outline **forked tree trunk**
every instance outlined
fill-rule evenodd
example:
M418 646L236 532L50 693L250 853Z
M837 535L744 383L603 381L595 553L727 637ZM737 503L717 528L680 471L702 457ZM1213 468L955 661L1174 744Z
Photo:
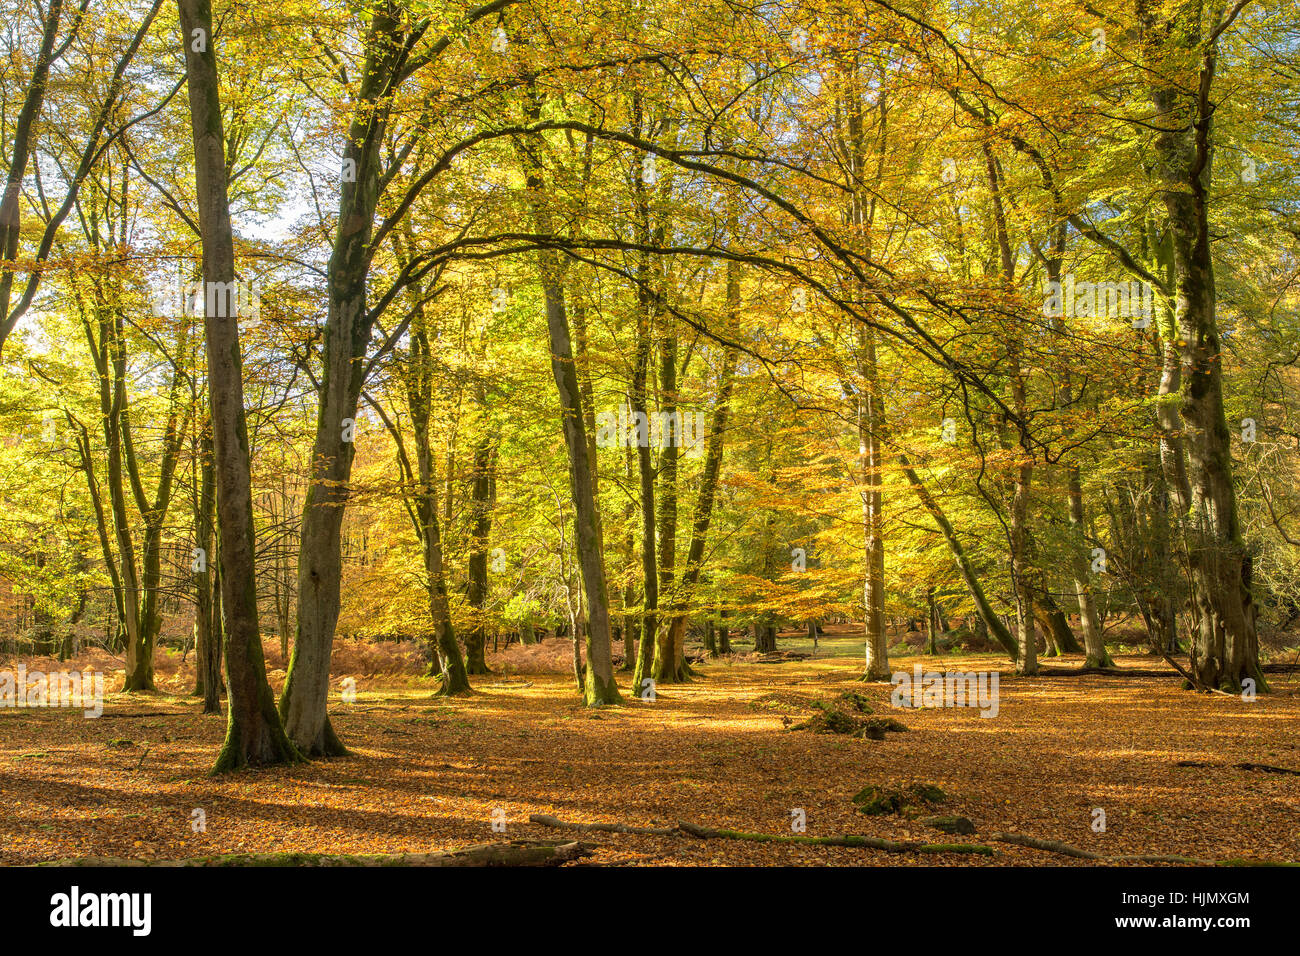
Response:
M347 752L327 717L332 647L339 613L342 572L341 532L355 448L349 424L354 426L364 377L364 363L373 320L366 310L371 235L379 191L380 146L383 142L394 72L400 69L402 15L394 3L384 0L372 12L366 42L367 60L343 153L344 165L356 175L343 177L337 231L328 271L328 303L317 423L312 455L311 476L304 503L298 567L297 632L280 705L286 729L299 749L311 756L343 755Z
M668 634L663 665L667 670L667 661L684 662L684 645L688 611L700 576L721 466L737 355L734 349L728 348L723 356L723 366L719 376L718 395L709 429L706 457L692 523L692 533L685 567L674 594L670 620L666 630ZM687 676L680 664L672 679L680 681ZM656 680L660 680L658 669L662 661L656 660Z

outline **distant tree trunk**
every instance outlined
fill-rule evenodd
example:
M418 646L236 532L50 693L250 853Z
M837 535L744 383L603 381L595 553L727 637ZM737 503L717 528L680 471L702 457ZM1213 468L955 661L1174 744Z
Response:
M106 647L114 651L119 648L125 628L125 592L110 540L109 518L105 511L99 483L95 471L89 431L83 423L69 415L69 424L73 427L82 471L86 477L88 493L95 513L97 534L102 558L110 580L116 613L112 630L106 636Z
M1037 675L1038 667L1034 629L1033 596L1030 580L1033 570L1029 561L1030 544L1028 520L1034 461L1022 433L1018 452L1019 462L1015 469L1014 490L1008 533L1012 583L1017 609L1017 633L1019 652L1016 661L1016 673L1028 676ZM1002 195L1003 183L1001 170L986 140L982 145L992 200L992 209L1004 287L1009 294L1014 288L1015 262L1010 241ZM1011 401L1023 428L1028 428L1027 378L1022 362L1024 347L1023 334L1019 328L1014 328L1008 338L1007 354Z
M660 680L660 663L667 670L667 661L675 661L678 665L667 682L680 681L688 676L684 667L684 645L688 610L700 577L724 451L724 445L737 356L735 350L728 348L724 354L717 389L717 397L708 433L706 457L700 481L700 488L692 520L692 530L685 567L673 597L667 629L670 653L656 663L656 680ZM738 297L738 276L735 280Z
M417 487L414 492L414 517L424 560L427 582L426 590L434 633L430 674L442 676L440 694L450 696L467 693L471 690L464 658L461 653L452 620L445 572L438 498L438 487L431 433L432 363L425 326L421 320L418 325L413 322L411 332L411 359L405 379L407 399L414 433Z
M632 672L635 667L636 645L639 634L640 617L629 610L636 604L636 590L631 576L636 559L636 539L634 525L637 509L635 496L632 492L635 477L634 454L624 435L619 437L624 445L625 463L625 484L628 494L624 512L625 528L624 550L628 576L622 595L623 615L621 633L623 644L623 662L619 671Z
M938 652L936 634L938 626L938 612L935 604L933 587L926 591L927 605L927 627L928 653L935 656Z
M1023 464L1018 468L1010 525L1011 572L1017 607L1016 611L1018 655L1016 673L1031 677L1038 673L1037 652L1034 622L1034 592L1028 583L1033 571L1027 564L1026 533L1032 464Z
M677 366L678 360L678 341L669 317L664 318L669 327L661 343L659 371L661 429L659 463L658 529L659 591L668 601L668 614L656 633L652 675L657 683L674 683L686 679L684 660L679 654L673 632L676 625L676 610L681 603L672 590L675 571L677 520L677 477L683 423L678 404Z
M1080 646L1070 626L1066 614L1047 590L1045 585L1041 585L1037 592L1035 608L1038 618L1050 640L1051 644L1057 649L1057 654L1074 653L1082 653L1085 649Z
M481 440L475 450L474 468L472 480L472 513L471 544L468 562L468 602L474 616L474 623L466 638L466 669L471 675L484 675L490 673L485 660L486 626L486 608L488 592L488 547L495 499L495 477L497 444L495 436L488 436Z
M864 681L889 680L888 640L885 629L885 554L883 511L883 483L884 447L886 423L880 390L874 334L864 326L858 328L857 363L863 391L859 402L858 428L863 489L860 493L865 534L864 566L865 652Z
M1086 655L1085 667L1110 667L1113 662L1106 648L1092 588L1088 578L1090 564L1083 535L1084 527L1083 496L1078 465L1071 465L1067 470L1069 520L1074 548L1071 570L1080 614L1080 623L1084 639L1084 648Z
M719 655L727 655L732 653L730 638L730 630L726 622L726 607L720 607L718 612L719 616L719 622L717 635L718 651Z
M219 556L215 547L213 516L216 494L211 421L205 423L201 442L199 492L195 513L197 546L202 549L206 567L193 575L196 594L195 635L197 675L195 693L204 699L203 714L219 713L222 684L222 629L219 608Z
M755 621L752 626L755 653L771 653L777 650L776 638L777 629L774 623L767 619L760 621Z
M633 693L642 695L644 682L652 672L655 637L658 626L658 583L656 550L655 489L656 474L649 445L649 430L647 384L650 349L651 298L643 282L638 285L637 348L628 403L634 424L640 490L642 583L643 587L643 610L639 642L633 676ZM643 265L639 268L644 272L649 268Z
M238 324L234 317L205 317L218 518L228 695L227 735L213 772L302 759L282 727L267 679L259 629L255 573L255 548L248 439L245 418ZM232 229L228 205L223 131L211 9L207 0L178 0L194 142L196 187L206 288L228 287L235 279ZM191 39L198 30L207 42L199 52Z

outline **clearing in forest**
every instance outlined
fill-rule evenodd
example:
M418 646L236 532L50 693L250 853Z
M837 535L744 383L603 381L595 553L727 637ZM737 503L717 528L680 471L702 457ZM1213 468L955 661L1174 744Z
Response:
M88 856L161 860L236 853L423 853L509 839L558 839L574 834L528 821L535 814L571 823L620 823L671 830L679 823L788 837L801 810L808 838L856 834L898 842L986 844L995 854L887 852L872 848L604 832L581 834L595 849L587 864L1074 865L1091 861L992 840L995 833L1015 833L1109 856L1158 854L1217 860L1300 861L1300 776L1280 771L1300 769L1300 680L1271 674L1274 693L1253 700L1184 691L1175 676L1013 676L1005 659L990 655L900 658L894 670L1000 671L998 716L987 720L974 708L891 708L889 683L859 683L861 638L844 635L824 639L815 658L773 664L742 658L705 663L691 684L660 687L653 702L630 698L620 707L586 709L562 673L481 677L470 697L437 698L433 680L405 675L358 678L355 703L331 703L332 720L353 756L213 778L207 775L225 732L224 718L201 716L194 697L109 693L102 718L86 721L76 709L29 709L0 711L0 863L15 865ZM858 717L893 718L907 728L876 738L793 729L821 711L817 705ZM938 787L946 799L897 812L863 813L853 798L868 787L905 794L917 783ZM976 832L953 836L920 821L931 816L966 817ZM1125 656L1117 666L1146 672L1166 667L1157 657ZM1077 667L1080 661L1066 657L1052 666Z

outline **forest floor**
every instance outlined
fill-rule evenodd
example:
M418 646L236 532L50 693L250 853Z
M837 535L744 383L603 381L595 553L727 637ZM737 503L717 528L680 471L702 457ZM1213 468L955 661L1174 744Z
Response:
M473 696L448 700L432 696L432 680L407 676L358 677L357 700L331 704L334 725L353 756L218 778L207 775L223 738L225 719L200 714L197 700L177 694L109 694L99 720L65 709L0 709L0 863L14 865L94 855L160 860L230 853L423 853L504 839L574 839L573 833L527 822L531 813L567 820L673 828L678 821L773 835L791 835L792 810L804 811L807 837L860 834L902 841L986 843L994 831L1009 831L1105 854L1175 854L1214 860L1300 861L1300 776L1241 768L1239 762L1300 770L1300 680L1270 674L1274 692L1254 700L1186 692L1176 677L1057 676L1015 679L1006 660L990 654L899 658L892 667L1001 671L999 713L987 720L974 709L898 709L890 706L890 685L859 683L861 638L846 635L824 639L815 658L774 664L742 659L703 664L696 682L659 688L655 699L592 711L580 706L570 678L558 673L482 677ZM597 864L876 865L1074 865L1092 862L997 842L994 855L888 853L873 849L599 832L583 834ZM934 814L958 814L975 822L975 835L950 837L903 815L862 815L850 799L868 784L893 790L917 783L938 785L949 798ZM867 695L876 715L899 719L908 729L877 740L789 729L813 713L811 705L849 691ZM1159 658L1133 655L1118 660L1123 669L1167 669ZM1106 832L1093 832L1094 809L1105 810ZM1045 662L1050 667L1079 666L1082 661L1066 658ZM504 834L492 830L493 813L507 822ZM781 648L812 648L791 638Z

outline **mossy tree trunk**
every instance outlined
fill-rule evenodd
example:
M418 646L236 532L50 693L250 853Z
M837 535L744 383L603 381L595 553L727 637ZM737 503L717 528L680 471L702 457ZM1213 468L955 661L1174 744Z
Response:
M1214 102L1210 99L1217 66L1217 35L1202 24L1207 15L1201 4L1158 5L1146 0L1135 0L1151 103L1155 173L1172 239L1177 360L1182 372L1176 405L1179 428L1186 447L1189 498L1184 515L1196 624L1191 655L1191 673L1202 686L1238 692L1245 678L1252 678L1260 690L1267 686L1259 666L1256 609L1251 590L1251 563L1242 539L1232 472L1231 439L1225 416L1222 380L1222 341L1217 327L1215 274L1211 248L1210 217Z

